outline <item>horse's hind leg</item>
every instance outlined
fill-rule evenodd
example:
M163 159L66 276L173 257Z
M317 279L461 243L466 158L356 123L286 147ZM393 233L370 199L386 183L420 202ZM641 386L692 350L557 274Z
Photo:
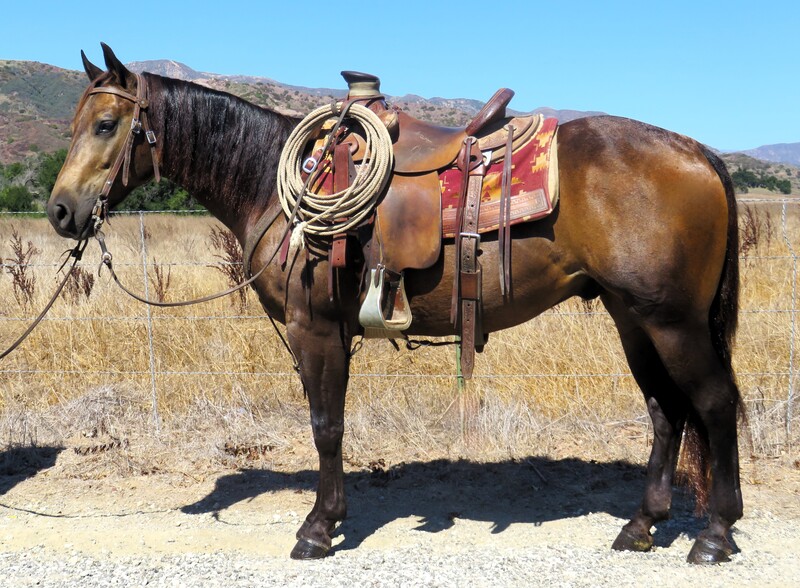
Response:
M623 527L612 546L615 550L648 551L654 543L650 529L654 524L668 518L672 495L672 487L680 446L680 442L688 408L686 399L669 375L649 337L628 314L628 310L614 299L604 296L603 301L616 323L632 374L643 392L654 429L654 439L647 467L645 492L641 505L631 520Z
M742 501L739 477L737 418L739 406L739 393L730 370L726 368L713 346L708 326L701 321L692 323L691 319L678 322L646 326L647 330L672 378L682 389L691 403L692 417L690 422L697 421L698 432L707 440L710 466L709 519L708 527L698 536L688 557L690 563L714 563L727 561L732 549L727 537L730 528L742 515Z

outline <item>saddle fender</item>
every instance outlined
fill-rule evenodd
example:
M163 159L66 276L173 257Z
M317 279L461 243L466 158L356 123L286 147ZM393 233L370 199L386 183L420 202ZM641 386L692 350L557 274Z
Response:
M440 256L442 227L439 177L436 171L411 176L394 173L385 196L377 207L375 229L381 253L381 261L387 269L399 273L406 269L424 269L434 264Z

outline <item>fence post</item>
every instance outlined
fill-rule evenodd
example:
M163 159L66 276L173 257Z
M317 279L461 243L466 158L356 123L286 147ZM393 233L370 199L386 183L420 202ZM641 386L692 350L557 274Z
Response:
M789 384L787 396L786 421L785 429L787 444L791 439L794 395L795 371L794 367L796 323L797 303L797 281L798 277L797 256L788 236L787 221L787 207L788 201L784 200L782 204L781 220L782 224L782 235L792 259L792 272L791 295L792 301L790 327L789 365L788 369L789 377Z
M149 358L151 385L152 417L156 432L160 434L160 418L158 410L158 404L156 384L153 333L152 308L150 305L145 305L147 312L147 329L149 345ZM147 251L144 224L144 211L139 211L140 225L140 236L142 247L142 258L143 272L144 292L145 298L149 299L149 288L147 270Z

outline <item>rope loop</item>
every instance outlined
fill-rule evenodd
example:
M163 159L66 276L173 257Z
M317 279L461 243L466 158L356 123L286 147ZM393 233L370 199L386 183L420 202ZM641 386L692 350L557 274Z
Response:
M347 189L327 195L319 195L308 189L320 169L319 165L304 170L303 155L309 142L317 137L328 121L337 119L336 115L342 112L342 102L318 108L305 117L292 132L285 145L279 160L277 188L282 209L296 229L308 236L327 237L342 233L357 226L371 214L390 176L394 163L391 137L383 122L374 112L359 104L351 103L344 113L344 117L354 119L363 129L366 148L362 162L356 166L355 178ZM326 148L337 138L332 132L326 139ZM308 174L304 181L303 170Z

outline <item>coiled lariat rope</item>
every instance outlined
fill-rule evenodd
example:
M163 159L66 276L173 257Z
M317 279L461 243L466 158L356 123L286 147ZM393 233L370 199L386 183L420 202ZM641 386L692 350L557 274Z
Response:
M386 126L377 115L367 108L359 104L334 104L316 109L305 117L289 136L279 159L277 185L280 202L283 210L294 226L293 238L309 236L327 237L342 233L357 226L371 214L389 178L393 165L392 141ZM309 189L321 167L320 163L328 156L343 116L354 119L363 129L366 147L363 159L356 167L355 177L347 189L327 195L319 195ZM310 140L315 139L325 123L332 119L337 119L337 123L329 135L322 155L304 180L303 175L303 155Z

